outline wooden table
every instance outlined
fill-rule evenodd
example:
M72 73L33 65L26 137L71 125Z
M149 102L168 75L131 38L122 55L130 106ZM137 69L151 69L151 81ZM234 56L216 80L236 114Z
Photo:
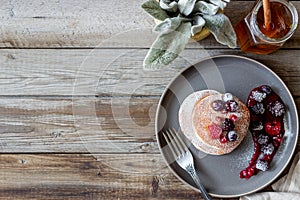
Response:
M256 55L243 53L238 49L230 49L217 43L211 35L199 43L191 43L176 61L170 67L158 72L145 72L142 68L142 61L156 36L151 30L154 24L153 20L140 7L142 0L130 0L126 1L108 0L99 1L93 0L52 0L48 1L36 0L28 0L10 1L1 1L0 10L0 121L0 197L7 199L201 199L200 195L186 186L173 175L165 164L159 151L154 132L154 122L156 107L164 88L175 75L190 64L208 56L228 54L245 56L260 61L278 74L288 86L299 108L300 106L300 30L286 43L282 49L270 55ZM225 12L234 24L248 11L254 1L233 1L228 6ZM299 11L300 2L293 1Z

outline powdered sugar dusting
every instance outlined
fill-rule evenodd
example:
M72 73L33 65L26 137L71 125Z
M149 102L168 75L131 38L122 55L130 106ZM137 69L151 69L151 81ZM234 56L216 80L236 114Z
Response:
M241 144L237 149L232 152L232 155L230 159L230 163L231 171L234 172L238 171L238 172L244 168L247 167L248 164L251 159L254 152L254 147L253 149L254 144L253 142L251 132L250 134L249 130L246 136Z
M290 124L292 120L287 118L290 118L290 116L288 112L287 112L283 119L285 131L282 142L277 151L276 155L274 157L272 165L276 166L283 156L285 156L285 154L286 146L291 142L291 138L294 138L293 135L294 134L291 129L291 124Z

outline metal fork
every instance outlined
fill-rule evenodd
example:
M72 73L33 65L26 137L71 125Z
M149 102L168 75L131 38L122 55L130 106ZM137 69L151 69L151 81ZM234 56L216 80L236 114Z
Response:
M201 193L203 198L206 200L211 200L212 198L208 193L202 184L197 174L196 173L194 165L194 160L192 155L190 151L187 146L179 135L179 133L174 129L170 129L163 132L162 133L164 138L173 154L175 160L181 168L185 169L192 178L197 186Z

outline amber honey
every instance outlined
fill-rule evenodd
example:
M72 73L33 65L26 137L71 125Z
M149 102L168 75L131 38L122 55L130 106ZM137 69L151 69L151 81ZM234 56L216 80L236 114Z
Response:
M236 25L234 29L236 33L238 42L240 47L242 51L246 52L250 52L258 54L268 54L278 49L283 45L285 41L291 37L297 26L298 22L298 17L297 12L294 6L290 3L284 0L271 0L270 4L271 12L271 17L272 25L270 29L266 29L264 25L264 16L262 2L258 2L258 3L249 14Z

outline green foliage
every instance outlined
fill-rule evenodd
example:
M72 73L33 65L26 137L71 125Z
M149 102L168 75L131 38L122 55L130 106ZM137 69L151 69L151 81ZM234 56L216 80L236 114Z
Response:
M185 47L189 40L190 36L191 23L189 22L182 22L176 29L166 34L160 34L153 44L152 45L148 53L147 54L143 64L144 64L144 69L147 70L152 70L159 69L162 67L167 65L176 58L179 54Z
M203 27L206 27L214 36L218 42L231 48L236 48L236 36L234 30L228 17L218 11L224 9L230 0L161 0L158 2L155 0L149 0L142 4L142 8L153 17L163 22L154 27L153 31L160 32L156 40L155 40L145 58L143 65L145 70L151 70L158 69L172 62L184 49L189 40L190 37L202 31Z

